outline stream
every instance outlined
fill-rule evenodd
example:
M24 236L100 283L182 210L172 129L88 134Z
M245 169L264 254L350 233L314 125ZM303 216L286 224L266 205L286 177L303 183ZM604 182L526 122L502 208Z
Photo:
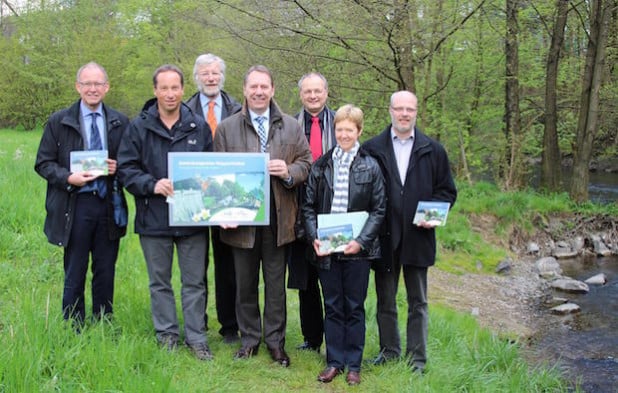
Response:
M589 393L618 393L618 256L588 259L578 258L559 260L564 275L582 281L603 272L609 281L604 285L589 285L590 291L586 294L572 294L555 291L553 296L567 298L581 307L581 312L562 316L550 314L548 309L546 315L548 328L539 333L532 342L532 350L537 360L548 361L553 365L555 361L570 381L578 382L583 391Z
M603 272L608 280L604 286L590 285L590 291L586 294L568 294L554 291L554 296L567 298L582 307L579 313L562 316L550 314L548 309L544 315L547 320L547 328L538 333L534 339L531 348L537 360L542 361L556 362L570 381L577 382L582 390L587 393L618 393L618 256L600 258L576 258L559 260L564 275L582 281ZM609 204L618 202L618 172L595 171L589 173L589 199L600 204ZM531 180L531 186L537 187L540 168L537 168ZM569 182L572 174L568 168L563 168L563 181Z

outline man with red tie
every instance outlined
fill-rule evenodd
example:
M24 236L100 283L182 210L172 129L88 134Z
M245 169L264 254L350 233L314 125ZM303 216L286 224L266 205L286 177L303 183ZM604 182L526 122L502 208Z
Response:
M298 349L319 351L323 340L323 309L316 267L307 260L312 254L311 245L303 239L304 230L299 217L296 227L296 240L290 246L288 250L288 262L289 270L288 287L299 289L299 299L301 330L305 341L297 347ZM301 125L311 149L314 161L336 145L333 120L335 112L326 106L328 95L328 84L326 78L318 72L312 72L302 76L298 83L300 97L303 107L296 117ZM299 202L304 194L304 187L299 187Z

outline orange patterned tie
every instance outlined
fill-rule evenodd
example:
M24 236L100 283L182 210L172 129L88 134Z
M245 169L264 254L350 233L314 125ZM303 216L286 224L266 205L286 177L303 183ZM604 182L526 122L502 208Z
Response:
M207 121L211 129L212 134L214 137L215 133L215 130L217 126L217 122L214 108L215 104L215 101L209 101L208 106L208 108Z

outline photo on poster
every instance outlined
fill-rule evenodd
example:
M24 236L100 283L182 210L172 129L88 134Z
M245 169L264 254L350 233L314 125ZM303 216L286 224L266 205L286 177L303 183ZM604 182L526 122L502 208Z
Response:
M206 153L180 152L176 153L168 153L169 176L174 188L173 198L168 198L169 208L169 226L207 226L227 224L232 225L269 225L270 211L270 180L267 168L269 155L264 153Z

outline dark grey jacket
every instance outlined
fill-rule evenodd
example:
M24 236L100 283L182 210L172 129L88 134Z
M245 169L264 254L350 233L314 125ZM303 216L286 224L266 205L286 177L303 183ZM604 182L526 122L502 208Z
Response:
M154 193L155 183L162 178L168 178L168 164L167 157L169 152L207 152L212 151L212 136L203 118L195 115L186 104L181 104L181 111L180 120L175 124L172 137L159 118L156 99L152 99L147 102L142 113L132 120L121 144L118 156L119 176L126 189L135 197L136 214L135 219L135 233L151 236L186 236L205 230L198 227L169 227L168 207L165 197Z

